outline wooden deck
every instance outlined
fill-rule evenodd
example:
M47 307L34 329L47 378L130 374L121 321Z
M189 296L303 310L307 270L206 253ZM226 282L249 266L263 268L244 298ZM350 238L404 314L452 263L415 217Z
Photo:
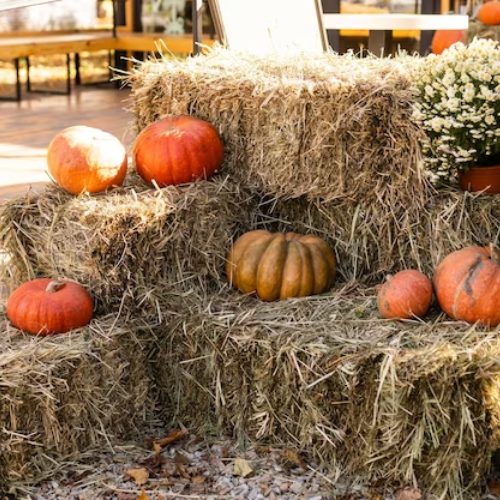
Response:
M84 125L96 127L113 134L123 142L129 150L134 137L132 130L133 116L124 109L128 106L129 91L115 89L110 86L105 88L87 87L77 87L70 96L64 96L31 94L20 102L0 102L0 111L2 118L0 122L0 202L28 189L30 185L39 187L49 180L46 170L46 154L48 145L56 133L67 127L75 125Z

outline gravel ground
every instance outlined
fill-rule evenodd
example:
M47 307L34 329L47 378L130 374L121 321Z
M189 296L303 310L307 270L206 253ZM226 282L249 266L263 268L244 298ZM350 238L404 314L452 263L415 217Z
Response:
M214 500L219 499L278 500L322 500L333 499L358 500L418 500L421 496L419 491L412 488L392 492L384 489L382 485L368 486L354 480L346 480L338 469L319 469L316 463L307 463L290 450L281 450L268 447L260 447L243 452L239 451L234 443L228 441L208 442L193 436L181 436L179 440L166 446L154 445L156 451L132 449L83 457L80 461L71 464L60 477L43 482L30 492L22 496L22 500L93 500L97 499L138 500L197 499Z

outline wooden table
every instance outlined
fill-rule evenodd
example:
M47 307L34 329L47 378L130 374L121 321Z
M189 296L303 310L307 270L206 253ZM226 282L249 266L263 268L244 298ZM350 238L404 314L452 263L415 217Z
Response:
M390 49L392 42L392 34L394 30L418 30L422 31L429 30L459 30L468 28L468 16L462 15L418 14L323 14L323 23L325 29L341 30L357 30L362 29L369 30L369 37L368 50L374 54L378 55L390 53Z

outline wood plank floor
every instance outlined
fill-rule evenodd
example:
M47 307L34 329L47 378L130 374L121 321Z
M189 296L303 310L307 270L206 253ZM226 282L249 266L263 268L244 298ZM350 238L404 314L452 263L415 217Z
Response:
M129 150L133 140L132 126L133 116L125 109L129 106L130 92L126 89L120 90L108 86L104 87L78 87L68 96L33 94L25 94L21 103L4 101L0 101L0 202L26 190L31 186L39 186L48 181L46 170L46 156L47 148L54 135L66 127L77 125L85 125L99 128L116 136Z

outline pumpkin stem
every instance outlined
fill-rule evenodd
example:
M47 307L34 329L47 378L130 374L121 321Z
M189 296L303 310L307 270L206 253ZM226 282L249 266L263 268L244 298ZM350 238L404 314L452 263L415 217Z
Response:
M500 251L497 249L493 243L490 243L489 247L490 251L490 257L496 264L500 264Z
M50 281L46 288L46 292L53 293L55 293L67 285L63 282L55 280L56 281Z

